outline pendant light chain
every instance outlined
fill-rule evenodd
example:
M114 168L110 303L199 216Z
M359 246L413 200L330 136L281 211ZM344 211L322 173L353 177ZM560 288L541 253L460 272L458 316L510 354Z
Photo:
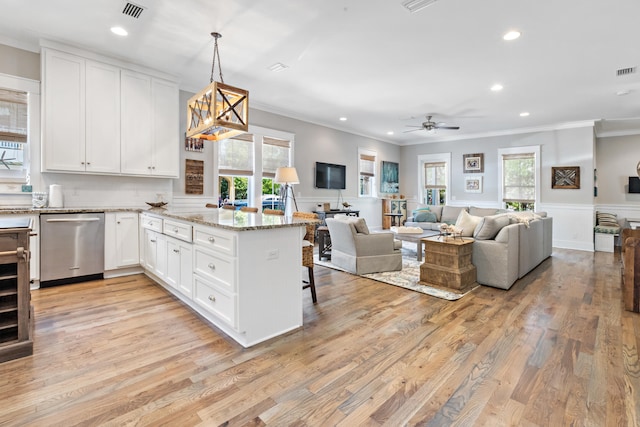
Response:
M214 75L216 60L216 56L218 60L218 71L221 84L224 83L223 77L221 69L221 62L218 50L218 39L222 37L221 33L213 32L211 34L215 39L211 73L210 82L211 84L214 80Z

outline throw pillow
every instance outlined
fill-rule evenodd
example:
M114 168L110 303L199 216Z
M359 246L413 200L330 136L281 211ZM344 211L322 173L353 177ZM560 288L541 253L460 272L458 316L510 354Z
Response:
M364 218L359 218L355 220L354 221L354 225L357 232L363 234L369 234L369 230Z
M414 222L430 222L434 223L437 221L434 213L427 210L422 210L414 214L413 219L414 217Z
M508 215L504 214L499 214L497 215L487 216L481 219L481 220L476 227L473 236L476 240L489 240L494 239L500 230L505 226L509 225L510 221Z
M617 214L598 212L596 213L597 219L597 225L602 226L607 226L618 227L619 225L617 221Z
M461 228L463 237L472 237L477 225L483 217L480 217L471 215L464 209L460 211L460 212L456 221L455 226Z
M440 219L441 222L450 223L456 223L457 219L459 216L461 211L467 211L467 207L461 207L444 205Z

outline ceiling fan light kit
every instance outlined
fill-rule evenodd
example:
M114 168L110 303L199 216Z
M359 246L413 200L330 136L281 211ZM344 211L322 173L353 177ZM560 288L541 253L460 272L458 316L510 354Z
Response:
M187 111L187 127L186 136L190 138L196 138L216 141L229 138L248 131L248 107L249 91L225 84L223 79L218 48L218 39L222 37L220 33L214 32L210 34L215 38L210 84L188 100ZM216 58L217 56L220 82L214 80Z
M457 130L461 128L458 126L446 126L446 123L439 123L432 121L432 115L426 115L426 121L419 126L413 125L408 125L412 127L417 127L418 129L409 130L404 132L410 132L418 130L425 130L429 133L434 133L438 129L453 130Z

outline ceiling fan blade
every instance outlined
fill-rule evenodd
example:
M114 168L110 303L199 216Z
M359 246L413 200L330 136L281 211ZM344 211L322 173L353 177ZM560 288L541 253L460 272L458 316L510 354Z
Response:
M407 127L413 127L422 128L422 125L404 125Z
M435 125L437 126L433 126L437 129L442 129L457 130L461 128L458 126L443 126Z
M418 131L422 130L422 128L417 128L419 129L415 129L403 131L403 133L406 133Z

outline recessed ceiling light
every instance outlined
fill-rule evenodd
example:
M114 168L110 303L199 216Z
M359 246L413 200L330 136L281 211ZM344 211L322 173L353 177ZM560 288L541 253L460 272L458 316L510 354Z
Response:
M504 87L500 84L495 84L491 87L491 91L498 92L496 91L501 91L503 88Z
M117 26L111 27L111 32L117 35L122 36L127 36L128 34L128 33L124 28Z
M518 115L520 115L520 117L526 117L530 115L530 113L528 112L522 112Z
M511 30L503 35L503 39L506 41L510 41L518 39L521 35L521 34L519 31L515 30Z
M339 120L342 121L347 121L347 118L345 117L340 117Z
M621 91L617 91L616 94L618 96L623 96L627 95L632 91L630 90L619 90Z
M395 133L393 131L389 131L388 130L387 135L392 135Z

